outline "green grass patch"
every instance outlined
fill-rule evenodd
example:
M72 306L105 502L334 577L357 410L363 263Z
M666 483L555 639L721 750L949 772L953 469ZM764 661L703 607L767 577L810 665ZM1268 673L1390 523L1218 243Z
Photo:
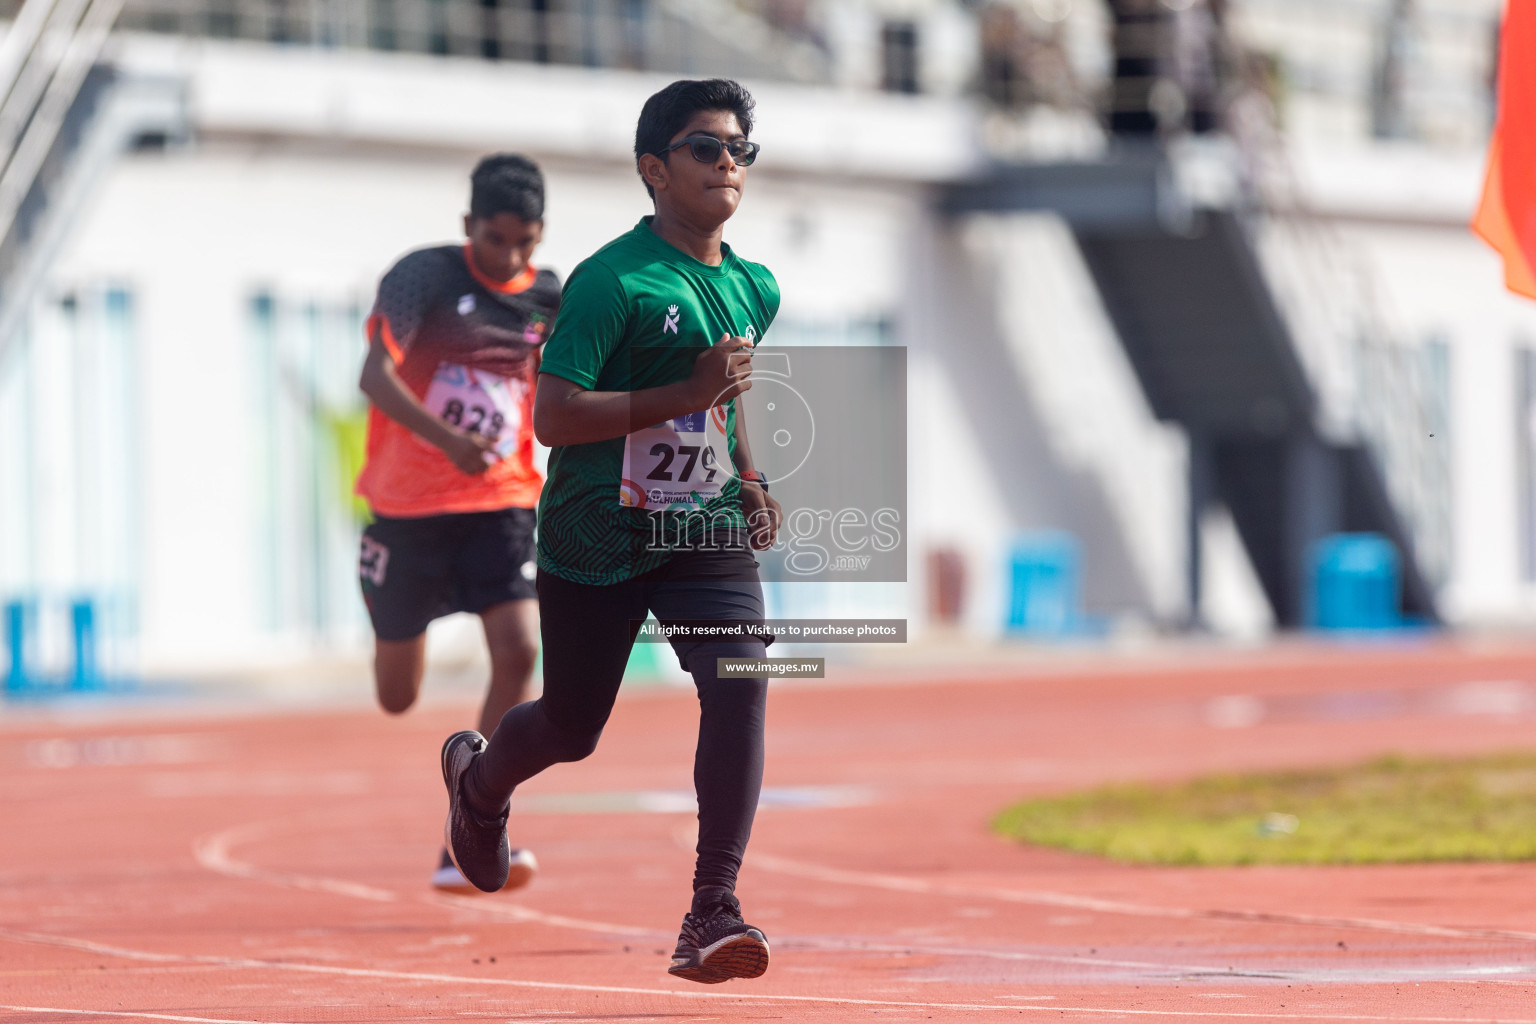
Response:
M1536 752L1456 760L1385 757L1362 765L1282 773L1212 776L1177 785L1113 785L1071 795L1025 801L1005 810L993 821L997 832L1020 841L1101 855L1121 862L1170 865L1367 864L1451 861L1536 861Z

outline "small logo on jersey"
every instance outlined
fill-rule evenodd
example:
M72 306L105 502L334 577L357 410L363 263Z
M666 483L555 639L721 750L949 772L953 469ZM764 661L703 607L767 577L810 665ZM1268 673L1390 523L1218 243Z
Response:
M544 317L539 314L535 313L530 315L529 319L524 328L523 341L528 344L536 346L542 344L548 329L548 324Z
M749 324L744 334L745 339L755 344L757 333L754 325Z
M475 310L476 306L475 297L473 293L467 293L460 297L457 304L457 312L462 316L467 316Z
M674 304L668 307L667 313L664 317L663 333L671 332L675 334L679 333L679 321L680 317L678 305Z

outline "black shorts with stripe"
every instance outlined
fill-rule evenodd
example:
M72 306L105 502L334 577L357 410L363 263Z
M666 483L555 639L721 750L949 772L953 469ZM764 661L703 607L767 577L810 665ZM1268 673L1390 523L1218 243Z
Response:
M507 601L536 598L535 536L536 510L526 508L509 508L500 510L409 518L377 517L363 532L359 560L359 581L376 636L385 641L404 641L422 635L432 620L457 612L479 613Z

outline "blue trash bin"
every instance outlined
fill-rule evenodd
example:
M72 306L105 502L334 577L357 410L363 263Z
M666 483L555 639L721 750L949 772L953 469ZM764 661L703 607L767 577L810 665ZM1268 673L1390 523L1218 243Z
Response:
M1010 547L1008 568L1010 585L1007 630L1012 633L1034 636L1067 636L1078 632L1083 620L1081 601L1081 546L1074 535L1060 530L1021 534Z
M1325 537L1314 545L1311 562L1311 578L1308 624L1319 630L1377 630L1398 628L1403 625L1400 602L1401 584L1400 558L1394 544L1385 536L1375 533L1341 533Z

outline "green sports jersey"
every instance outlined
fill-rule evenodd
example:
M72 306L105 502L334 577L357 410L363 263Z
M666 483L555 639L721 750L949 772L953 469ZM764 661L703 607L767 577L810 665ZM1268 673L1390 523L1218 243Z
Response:
M539 509L538 565L546 571L578 583L614 584L662 565L674 549L696 541L707 526L744 527L736 476L721 460L735 455L735 400L712 409L611 440L552 448ZM556 325L545 347L540 370L596 391L636 391L686 380L699 353L728 333L759 342L778 312L780 296L774 276L764 267L741 259L725 245L720 266L704 264L670 245L652 231L649 217L575 267L566 284ZM665 529L657 529L657 512L698 513L669 517Z

